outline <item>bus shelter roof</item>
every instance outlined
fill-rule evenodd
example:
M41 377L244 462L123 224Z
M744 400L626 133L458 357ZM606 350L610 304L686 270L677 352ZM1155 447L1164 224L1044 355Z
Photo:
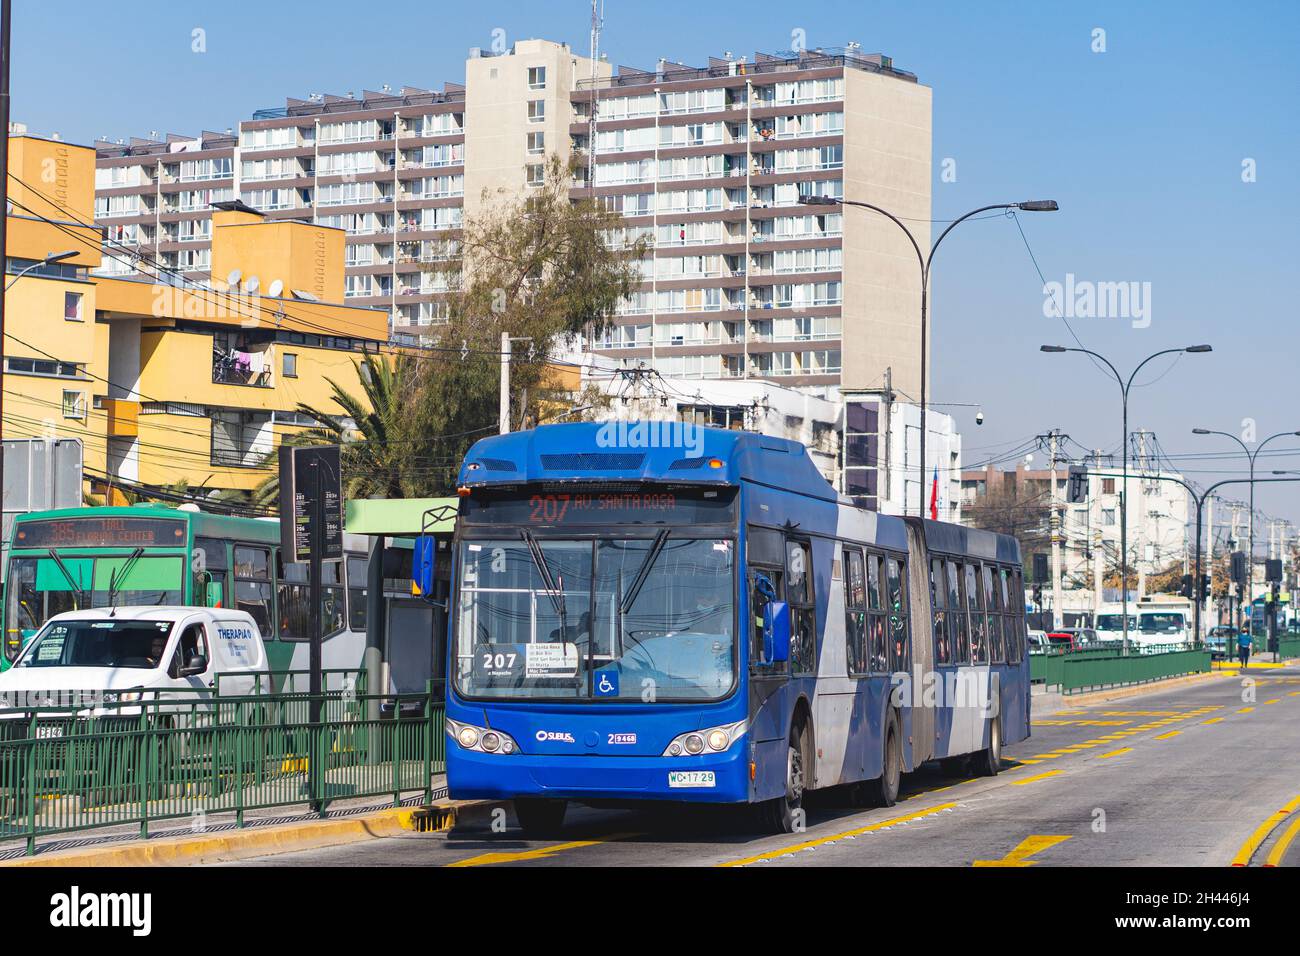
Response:
M356 534L411 537L422 533L441 534L452 534L459 501L453 497L432 497L401 499L352 499L345 503L345 531Z

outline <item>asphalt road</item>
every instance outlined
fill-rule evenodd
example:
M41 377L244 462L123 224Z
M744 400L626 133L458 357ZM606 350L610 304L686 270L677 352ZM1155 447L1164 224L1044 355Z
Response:
M1202 866L1261 865L1300 866L1300 668L1252 669L1247 676L1218 676L1182 687L1035 718L1031 740L1006 749L1003 772L993 779L947 778L930 764L903 779L903 797L895 807L865 811L849 808L838 792L827 792L809 807L806 832L785 836L757 835L743 813L702 810L601 811L571 807L561 841L526 841L511 819L502 833L483 827L436 834L419 834L246 860L237 865L318 866L383 865L430 866L718 866L1000 865L1087 866L1176 865Z

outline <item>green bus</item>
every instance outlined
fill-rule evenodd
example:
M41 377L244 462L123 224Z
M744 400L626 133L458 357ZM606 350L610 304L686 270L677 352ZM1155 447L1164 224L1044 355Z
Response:
M143 503L126 507L88 507L27 513L14 518L4 586L2 670L10 667L25 645L54 614L87 608L138 605L181 605L236 608L252 615L261 628L272 672L308 670L309 585L306 565L281 561L279 519L220 516L187 505L177 508ZM344 534L345 560L322 564L323 669L338 671L361 669L366 661L368 623L371 645L387 660L381 637L393 603L409 604L410 543L391 539L391 545L372 552L369 536ZM428 674L416 673L392 684L404 685L432 675L432 647ZM377 584L382 604L369 600L370 583ZM418 654L413 669L425 672ZM409 670L413 655L403 656Z

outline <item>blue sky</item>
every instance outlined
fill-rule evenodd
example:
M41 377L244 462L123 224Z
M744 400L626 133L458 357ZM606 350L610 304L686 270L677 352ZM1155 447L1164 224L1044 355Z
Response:
M1300 342L1291 284L1300 247L1300 191L1297 187L1300 5L1288 1L1241 4L1193 2L808 2L658 3L606 0L604 47L613 63L650 68L660 56L696 65L712 55L789 49L793 30L804 30L809 47L858 41L866 52L884 52L934 90L934 217L946 220L985 203L1044 197L1058 199L1061 213L1021 216L1025 233L1047 281L1150 282L1149 320L1077 317L1070 322L1083 345L1106 354L1125 372L1152 351L1205 341L1215 353L1149 365L1132 394L1131 426L1149 428L1190 478L1205 484L1236 464L1189 456L1235 449L1227 439L1193 437L1193 425L1239 432L1253 418L1259 437L1300 427L1293 383ZM436 87L462 78L466 49L491 44L494 28L511 40L541 35L587 49L589 6L582 0L462 4L422 2L277 4L122 3L15 0L13 116L36 132L77 140L225 128L289 95L409 86ZM1083 446L1115 449L1119 441L1119 390L1082 356L1041 356L1041 342L1073 344L1061 319L1044 316L1042 285L1014 223L996 218L959 226L937 257L933 287L933 401L981 404L986 424L975 427L974 408L954 407L971 465L1058 426ZM1260 508L1300 523L1300 485L1259 489ZM1295 454L1260 459L1262 470L1300 468L1300 438L1269 445ZM206 52L192 52L194 28L205 30ZM955 182L940 179L945 159L955 161ZM1242 182L1245 161L1254 161L1255 181ZM1105 52L1094 52L1096 29L1104 30Z

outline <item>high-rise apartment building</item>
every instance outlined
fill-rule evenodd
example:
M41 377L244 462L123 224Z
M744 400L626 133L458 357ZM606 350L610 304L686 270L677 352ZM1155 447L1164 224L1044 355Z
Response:
M228 133L98 143L97 219L107 230L105 273L137 272L133 250L200 281L211 272L211 203L237 198L273 219L304 219L346 231L346 301L387 311L396 338L433 333L445 316L446 274L431 266L456 255L461 226L485 197L523 195L543 181L547 156L576 161L572 197L596 199L626 217L620 240L650 239L641 288L618 308L613 329L588 347L626 366L651 365L673 379L769 380L846 403L844 489L871 508L892 495L882 488L880 436L866 427L887 399L920 397L919 271L911 244L892 221L864 209L800 203L809 196L864 200L888 209L908 225L924 249L930 239L931 91L885 57L850 48L720 57L694 68L661 60L653 70L609 67L547 40L523 40L500 52L471 50L463 84L448 82L440 93L413 88L288 100L283 108L259 111Z

